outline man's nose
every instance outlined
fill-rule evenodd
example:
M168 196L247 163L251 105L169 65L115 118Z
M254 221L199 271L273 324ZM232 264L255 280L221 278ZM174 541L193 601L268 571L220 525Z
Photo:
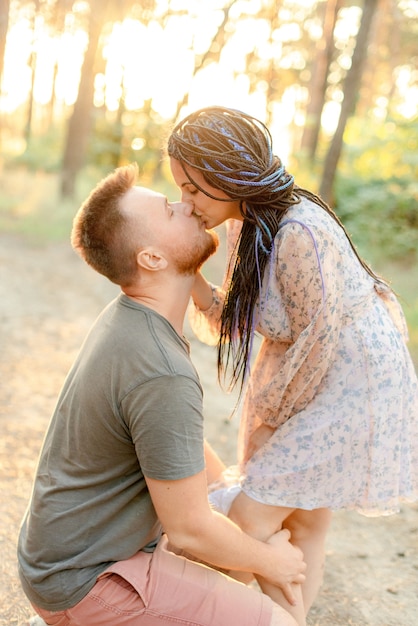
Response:
M193 214L194 208L193 204L189 202L183 201L179 202L176 202L172 203L172 209L189 217Z

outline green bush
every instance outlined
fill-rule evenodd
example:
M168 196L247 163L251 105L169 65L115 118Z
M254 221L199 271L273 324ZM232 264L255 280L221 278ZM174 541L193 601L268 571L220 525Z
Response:
M414 260L418 250L418 182L407 179L394 178L387 180L371 180L366 184L360 185L356 180L340 177L337 186L337 202L336 211L358 247L365 251L374 251L377 256L384 255L395 260L407 259Z
M336 211L360 249L374 252L378 257L382 254L396 260L417 260L418 250L418 120L406 121L389 120L385 123L375 124L357 117L350 124L347 130L342 157L335 183Z
M8 165L15 166L23 166L32 172L40 171L49 172L58 172L61 166L64 138L63 128L59 127L51 127L45 134L32 136L29 141L24 152L10 161Z

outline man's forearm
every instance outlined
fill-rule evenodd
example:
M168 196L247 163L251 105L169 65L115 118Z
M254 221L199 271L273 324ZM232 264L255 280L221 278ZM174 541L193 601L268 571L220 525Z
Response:
M209 564L227 570L238 570L257 574L283 589L292 582L302 582L301 575L305 568L302 552L289 543L290 533L286 530L281 531L272 537L265 543L246 534L231 520L211 509L207 497L207 473L203 471L195 475L177 481L164 481L146 478L152 499L160 521L171 543L178 548Z
M205 523L201 520L195 520L194 531L189 528L187 535L177 539L184 550L200 560L225 570L237 570L254 573L281 587L291 582L303 582L300 575L305 569L301 552L289 543L289 531L283 531L279 534L274 546L255 539L246 534L230 520L221 514L212 510L210 523Z

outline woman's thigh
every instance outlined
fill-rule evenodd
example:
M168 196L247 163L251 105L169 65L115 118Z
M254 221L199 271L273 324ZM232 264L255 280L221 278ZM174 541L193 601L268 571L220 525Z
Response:
M233 521L238 525L246 532L252 536L260 540L265 541L273 534L283 528L285 520L291 516L295 509L284 507L269 505L259 502L248 496L242 490L232 503L228 516Z

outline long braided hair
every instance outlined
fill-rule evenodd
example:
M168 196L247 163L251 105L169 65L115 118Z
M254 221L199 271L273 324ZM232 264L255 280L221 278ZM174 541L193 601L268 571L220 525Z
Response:
M256 324L255 316L256 304L261 288L261 281L282 219L289 207L300 202L301 197L306 197L328 213L343 229L355 254L364 268L375 280L382 282L359 256L347 232L335 213L319 196L295 185L293 176L287 172L281 161L272 151L272 139L269 129L260 121L242 111L216 106L201 109L187 116L174 127L169 138L167 147L168 155L179 161L191 183L208 196L219 201L239 200L244 223L237 244L236 259L222 312L220 334L218 342L218 376L225 378L228 368L232 368L230 383L231 389L240 381L241 393L249 367L253 337ZM200 171L208 185L224 192L229 198L219 198L202 189L193 179L193 175L187 167Z

